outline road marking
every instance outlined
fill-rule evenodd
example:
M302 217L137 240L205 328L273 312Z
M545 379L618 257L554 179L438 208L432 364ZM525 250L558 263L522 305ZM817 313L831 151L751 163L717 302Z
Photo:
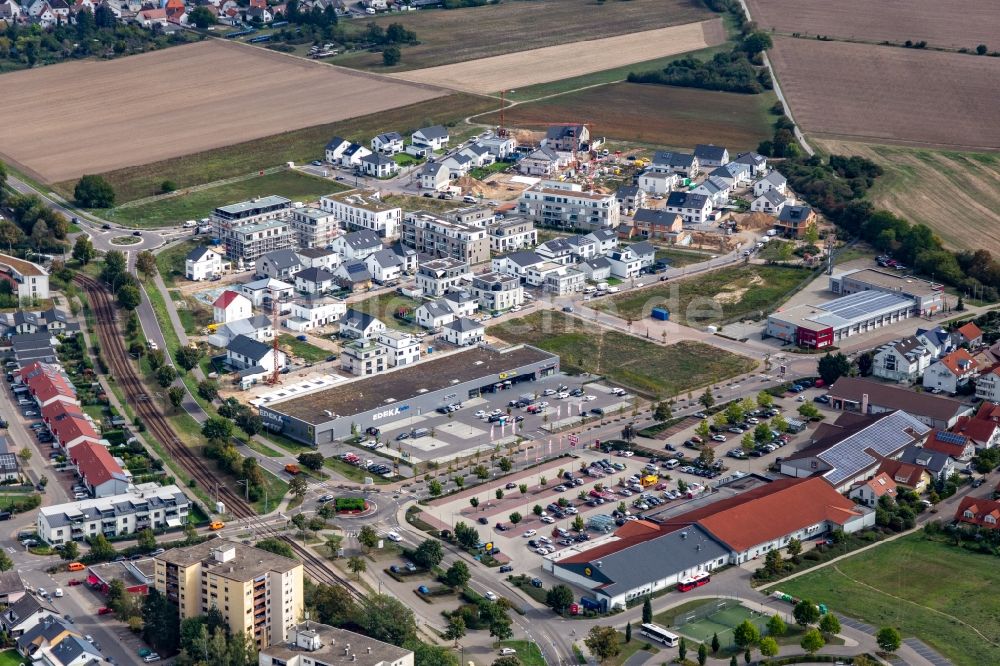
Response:
M9 546L5 549L10 553L15 553L16 551L14 547L10 546Z

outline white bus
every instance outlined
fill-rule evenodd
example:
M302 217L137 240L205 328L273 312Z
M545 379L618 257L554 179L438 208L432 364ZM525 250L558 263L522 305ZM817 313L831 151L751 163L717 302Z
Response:
M640 631L641 635L645 636L653 640L660 642L669 647L674 647L678 645L679 641L679 637L656 624L652 623L641 624Z

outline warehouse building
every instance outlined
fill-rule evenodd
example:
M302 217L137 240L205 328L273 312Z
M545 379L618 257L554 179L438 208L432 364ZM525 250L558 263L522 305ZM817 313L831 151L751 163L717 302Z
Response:
M898 295L914 301L914 316L922 316L937 313L944 308L942 286L910 276L872 269L861 269L830 276L830 290L842 296L871 291Z
M774 337L801 347L812 348L822 348L830 346L847 337L866 333L917 315L917 301L908 295L888 293L880 291L862 291L846 295L820 305L799 305L769 315L763 337Z
M439 407L553 375L559 371L559 357L532 346L521 345L503 349L481 346L395 369L388 372L282 400L280 396L267 396L257 404L266 428L312 446L350 437L353 428L363 431L370 427L382 427L397 420L432 412Z

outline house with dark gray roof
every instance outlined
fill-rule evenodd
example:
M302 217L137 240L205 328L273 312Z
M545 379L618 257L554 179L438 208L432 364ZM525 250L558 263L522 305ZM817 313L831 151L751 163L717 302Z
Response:
M665 211L680 215L685 224L702 224L708 221L713 208L712 199L706 195L679 191L670 193L665 205Z
M377 318L369 314L350 308L340 321L340 335L345 338L367 340L373 339L382 331L386 329L385 324Z
M548 126L544 142L545 146L553 148L558 151L571 152L589 149L590 141L590 132L587 125L575 124Z
M523 282L529 269L546 262L546 260L534 251L518 251L512 253L492 258L491 263L492 272L498 273L518 276Z
M695 146L694 155L698 160L700 166L706 168L723 166L729 162L729 156L728 151L725 147L717 146L710 144L699 144Z
M18 601L26 595L25 585L17 570L12 569L4 572L0 572L0 603L4 606L8 606Z
M767 171L767 158L755 152L745 152L737 155L733 162L747 164L751 169L751 176L756 177Z
M370 288L373 281L373 277L371 272L368 267L367 260L361 261L353 261L345 263L338 267L334 273L335 281L340 288L354 292L363 291Z
M402 263L398 255L391 249L386 248L372 254L365 259L365 264L372 278L377 284L384 285L390 284L400 279L402 272Z
M359 164L361 172L366 175L377 178L388 178L399 172L399 165L395 160L382 154L374 153L361 158Z
M485 326L481 323L465 317L459 317L445 324L443 333L445 340L451 344L458 346L466 346L478 344L483 341L485 332Z
M689 154L666 151L656 151L653 156L651 169L655 172L668 173L675 173L690 178L695 176L699 171L699 162L696 156Z
M336 274L323 268L318 268L314 267L301 270L294 275L295 284L295 288L297 292L305 294L320 294L327 293L335 287L336 279Z
M32 594L25 594L19 599L0 611L0 628L12 638L17 638L37 625L42 618L52 614L57 614L56 609L46 602L40 600Z
M294 249L283 249L266 253L257 259L255 263L255 275L262 278L267 277L291 282L293 275L303 268L301 260Z
M239 335L232 339L226 349L226 363L237 370L244 370L258 366L267 372L272 372L276 368L281 369L287 365L287 358L284 352L279 349L277 353L277 363L272 345L264 344L244 335Z
M897 382L914 382L921 378L934 359L932 352L923 346L923 342L914 335L900 340L895 340L880 347L874 353L872 364L872 376Z
M431 150L436 151L448 145L450 138L448 130L439 124L434 126L417 129L411 136L411 141L413 145L427 148Z
M344 257L345 261L352 260L359 261L364 259L369 255L383 248L382 240L377 232L369 229L363 229L345 234L334 239L330 245L333 250Z
M751 211L764 213L777 216L781 211L790 201L786 196L775 189L771 189L765 191L759 196L754 199L751 204Z
M400 133L394 131L385 133L379 134L372 139L371 144L371 149L376 153L391 155L402 152L404 149L403 138Z
M347 148L351 146L351 142L341 137L333 137L328 143L325 148L325 153L326 161L332 164L339 163L342 155Z

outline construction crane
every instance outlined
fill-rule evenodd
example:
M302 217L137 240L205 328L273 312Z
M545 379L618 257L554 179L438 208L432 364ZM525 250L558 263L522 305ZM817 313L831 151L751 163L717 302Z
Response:
M266 382L270 385L275 385L281 382L280 373L280 366L279 361L280 357L279 340L280 299L276 294L272 294L271 304L272 306L272 323L273 337L272 342L273 364L274 369L270 377Z

